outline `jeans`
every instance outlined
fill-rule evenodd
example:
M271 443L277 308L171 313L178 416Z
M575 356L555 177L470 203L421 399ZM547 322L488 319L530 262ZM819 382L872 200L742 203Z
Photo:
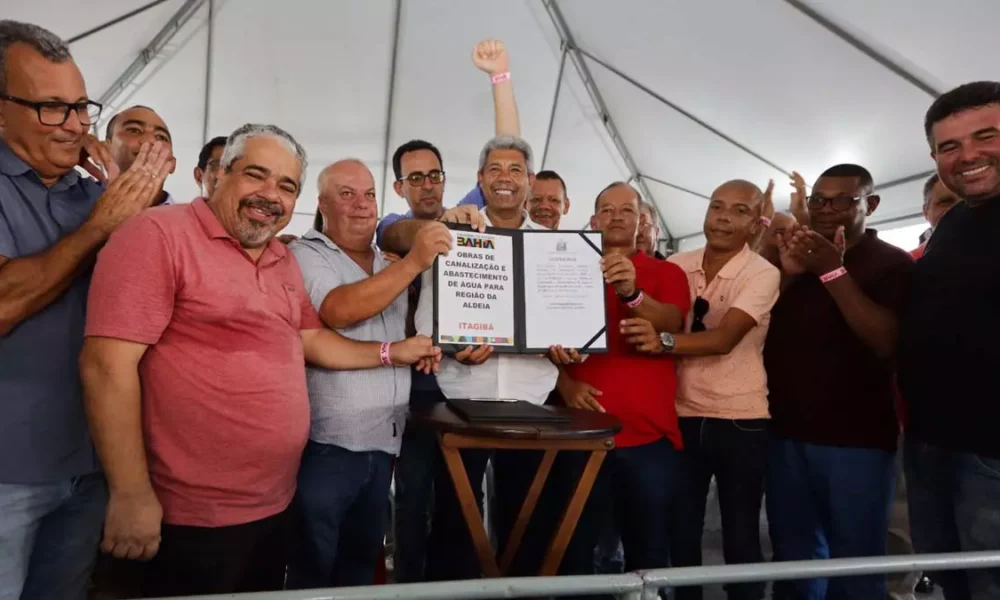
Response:
M103 474L94 473L58 483L46 484L0 484L0 600L48 598L83 599L86 594L88 579L95 563L101 538L108 493Z
M716 478L719 505L722 521L723 551L726 564L759 563L764 561L760 538L760 518L767 458L768 431L766 419L737 420L696 417L686 417L678 419L684 442L684 451L680 454L681 470L671 540L672 566L700 566L702 562L702 540L707 498L712 477ZM766 586L764 582L726 584L727 597L733 600L759 600L763 598ZM703 596L701 586L677 588L676 595L677 600L700 600Z
M395 466L395 499L394 576L397 583L423 582L427 551L430 511L434 490L435 466L441 458L435 431L425 428L407 427L403 434L401 450ZM410 400L411 410L423 410L446 399L439 391L412 390Z
M875 449L821 446L772 437L769 443L766 482L766 506L775 561L781 561L852 557L884 556L886 552L888 524L895 477L895 452ZM774 599L843 600L884 600L886 596L886 578L884 574L779 582L774 583Z
M907 480L911 530L914 548L919 554L997 550L1000 546L1000 459L967 453L954 452L926 444L906 441L904 466ZM1000 569L977 569L966 571L939 571L932 578L940 584L947 600L983 600L1000 598Z
M301 522L300 535L301 549L289 572L289 586L296 589L366 585L373 585L376 565L382 554L385 518L388 508L388 497L393 465L393 456L381 451L353 452L337 446L308 441L299 470L296 500Z
M909 524L906 479L903 472L903 442L901 436L895 466L897 479L890 514L887 549L887 555L912 555L914 552ZM887 587L888 597L892 600L915 600L914 591L923 574L916 572L887 574Z

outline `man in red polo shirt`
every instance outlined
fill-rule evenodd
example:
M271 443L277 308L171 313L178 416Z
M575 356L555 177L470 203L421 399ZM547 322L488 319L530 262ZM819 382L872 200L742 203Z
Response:
M310 427L304 361L329 369L358 369L423 362L428 369L439 355L425 336L396 343L356 342L323 327L306 293L298 263L275 236L290 220L306 169L305 151L288 133L271 125L245 125L231 135L223 153L220 178L211 200L146 210L115 233L99 256L89 297L85 346L81 360L87 416L110 487L102 549L118 557L154 560L148 574L146 594L159 596L277 590L283 587L289 505L295 492L296 473Z
M636 241L640 218L640 199L635 189L619 181L604 189L597 197L591 228L603 232L604 254L602 261L607 287L608 353L590 355L586 360L561 367L557 388L565 402L571 407L607 412L619 418L624 427L615 439L616 447L605 460L564 562L563 572L585 572L593 567L593 549L605 521L600 516L611 510L624 547L627 570L667 567L670 559L667 526L682 445L675 408L676 380L674 360L670 355L646 355L633 348L621 331L625 319L640 318L652 323L657 332L681 332L690 304L686 275L677 265L655 259L637 250Z

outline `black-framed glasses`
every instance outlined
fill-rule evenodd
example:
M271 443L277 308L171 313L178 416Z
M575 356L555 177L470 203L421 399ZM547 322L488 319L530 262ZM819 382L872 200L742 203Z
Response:
M834 211L840 212L845 211L853 207L853 205L868 197L869 196L852 196L842 195L829 198L816 195L811 195L806 198L807 209L818 210L829 204Z
M89 100L73 103L69 103L54 101L44 101L38 102L7 95L0 95L1 99L35 110L41 124L48 126L61 126L67 121L71 112L75 111L81 124L88 126L99 119L103 106L99 103Z
M693 318L691 328L691 333L702 332L707 329L703 321L703 320L710 308L710 303L704 298L698 295L693 304Z
M418 187L424 184L425 179L429 179L432 184L436 185L445 181L445 172L441 170L433 170L427 173L419 172L414 172L400 179L400 181L406 180L410 185Z

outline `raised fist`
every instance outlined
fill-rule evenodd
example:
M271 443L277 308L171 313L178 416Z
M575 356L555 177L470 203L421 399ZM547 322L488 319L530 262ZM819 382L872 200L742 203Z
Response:
M475 46L472 56L473 62L477 68L491 75L509 72L509 58L502 41L496 40L485 40L480 42Z

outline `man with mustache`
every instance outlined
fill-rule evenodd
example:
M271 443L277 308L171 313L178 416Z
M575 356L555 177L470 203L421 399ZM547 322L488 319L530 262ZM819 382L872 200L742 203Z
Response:
M536 174L527 206L529 216L532 221L549 229L558 230L561 216L568 214L570 203L564 180L554 171L544 170Z
M899 324L898 377L907 412L904 459L913 545L918 553L961 552L1000 549L1000 442L995 429L1000 416L997 406L1000 322L996 312L1000 301L1000 249L996 237L1000 224L1000 82L986 81L965 84L940 96L926 112L925 132L941 183L961 200L940 219L915 269L913 286ZM983 600L1000 597L1000 569L983 569L964 572L940 571L934 576L947 598Z
M678 359L677 413L684 444L679 489L671 526L671 565L692 566L702 565L702 536L709 487L713 476L717 482L719 511L722 515L725 563L731 564L764 562L758 527L767 459L768 420L767 383L762 354L772 308L779 295L780 271L750 248L765 226L761 221L765 203L764 193L755 185L742 179L724 183L712 193L704 223L705 248L672 255L668 260L685 270L694 312L684 333L657 335L646 322L628 326L637 349L670 354ZM764 597L764 583L727 584L730 599L758 600ZM701 599L700 586L677 589L679 600Z
M65 43L51 32L31 24L0 19L0 396L3 406L0 422L0 598L84 598L99 538L107 492L93 449L84 416L77 358L82 345L89 273L95 254L119 224L152 204L168 168L167 153L158 147L148 151L121 176L106 147L86 132L100 115L100 105L89 100L84 80ZM75 171L77 164L107 184L107 188Z
M865 228L865 221L879 205L870 173L859 165L841 164L824 171L805 200L810 224L778 234L779 256L784 277L781 295L774 307L763 355L768 378L772 438L769 444L765 499L775 561L884 555L886 551L889 510L892 497L899 424L895 409L895 389L892 359L896 349L897 322L910 282L914 262L909 254L878 239L876 232ZM775 598L884 599L887 591L884 574L775 583Z
M433 432L412 428L405 432L395 472L396 537L394 541L394 566L396 580L400 582L416 582L424 579L428 515L433 489L433 475L438 457L437 442ZM397 195L406 199L410 209L406 214L390 214L383 217L376 230L377 244L390 260L405 253L413 243L418 230L427 222L448 218L442 204L446 180L441 153L433 144L422 140L412 140L400 146L393 154L392 164L395 180L393 188ZM494 106L496 135L520 135L519 119L510 72L509 57L501 41L485 40L475 46L472 57L475 66L490 76ZM411 386L410 406L418 410L444 400L435 377L414 371ZM481 187L477 184L458 204L474 215L485 203ZM416 278L409 289L410 323L420 294L420 279Z
M409 368L339 371L307 367L307 378L311 408L311 431L299 471L297 501L301 517L302 553L290 569L289 586L296 588L334 587L373 584L375 566L382 555L383 532L394 459L399 453L408 410L411 374ZM348 338L361 341L389 342L405 337L407 312L407 289L414 278L430 267L436 256L451 249L451 234L441 222L420 231L410 252L400 260L390 264L372 241L378 218L373 174L360 161L351 159L333 163L320 173L318 182L321 225L290 245L303 272L306 290L323 323Z
M440 355L426 337L381 343L352 341L323 326L310 301L294 256L274 236L290 220L305 172L306 152L288 133L275 126L247 124L232 133L223 153L219 183L211 199L143 211L113 236L98 258L88 304L86 340L80 361L88 419L111 488L101 548L117 557L153 559L145 583L147 595L160 596L278 590L284 585L290 504L296 487L296 476L309 431L309 407L304 362L327 369L375 369L419 363L431 369Z

